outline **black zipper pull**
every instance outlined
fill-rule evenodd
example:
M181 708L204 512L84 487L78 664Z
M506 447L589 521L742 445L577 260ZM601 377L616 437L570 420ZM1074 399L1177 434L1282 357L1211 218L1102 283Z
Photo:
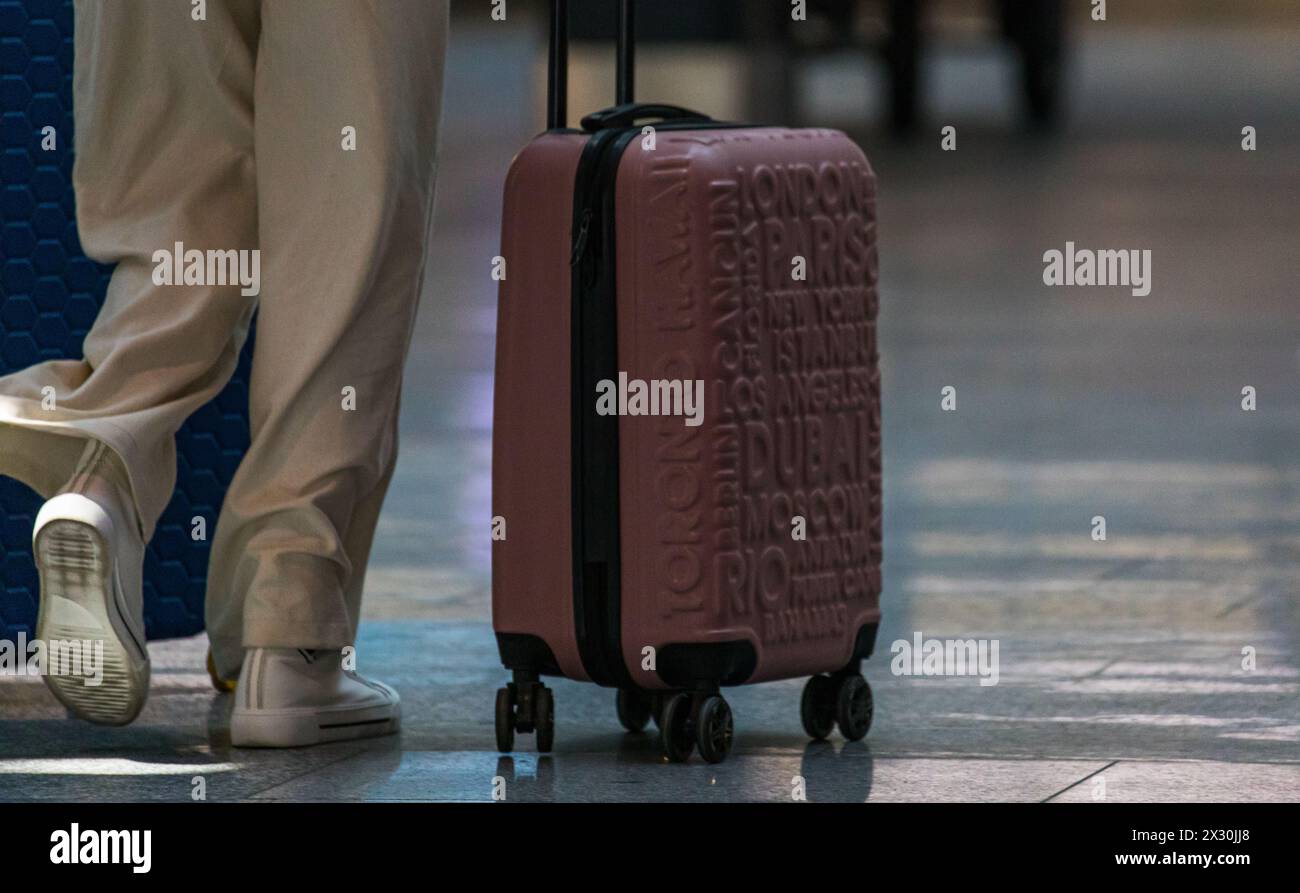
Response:
M579 230L574 240L573 249L571 257L571 266L575 266L582 260L588 241L590 219L592 215L590 208L584 210L581 219Z

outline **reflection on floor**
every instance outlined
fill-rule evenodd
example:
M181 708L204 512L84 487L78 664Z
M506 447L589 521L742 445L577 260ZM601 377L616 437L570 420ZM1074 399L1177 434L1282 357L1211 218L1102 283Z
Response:
M937 138L905 146L862 135L881 179L882 335L886 382L886 619L879 652L866 669L877 695L877 721L866 743L808 745L797 720L799 681L729 692L739 733L731 760L720 766L662 764L654 737L620 732L610 691L558 682L556 754L538 759L527 736L512 759L493 751L491 696L502 679L487 621L490 416L494 291L489 271L497 240L500 182L511 155L536 126L521 93L530 73L525 51L472 32L458 35L452 64L433 275L412 353L404 403L403 455L376 546L360 649L362 667L397 685L404 698L405 731L396 739L281 753L229 749L226 699L213 695L202 667L204 640L156 643L153 698L133 727L107 731L70 720L38 681L0 679L0 799L188 799L199 774L211 799L490 799L493 776L506 778L508 800L788 800L798 775L812 800L1300 800L1300 459L1295 450L1300 423L1300 319L1295 288L1300 139L1294 120L1294 56L1254 51L1272 37L1161 41L1159 34L1090 37L1079 45L1075 123L1061 139L1030 141L960 122L959 152L941 153ZM1154 290L1140 299L1123 289L1045 288L1041 253L1065 245L1152 250ZM890 643L924 637L997 639L1000 681L891 675ZM1259 78L1257 92L1206 74L1206 58ZM946 65L937 94L960 98L964 72ZM1261 133L1259 152L1242 152L1239 129L1249 122ZM957 411L941 411L940 390L956 387ZM1245 386L1256 388L1258 410L1240 408ZM1106 541L1091 537L1096 515L1107 518Z

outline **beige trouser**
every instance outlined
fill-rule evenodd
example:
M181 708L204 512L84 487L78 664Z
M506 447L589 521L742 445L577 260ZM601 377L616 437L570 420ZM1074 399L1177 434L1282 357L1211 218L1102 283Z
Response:
M112 446L127 470L146 539L171 497L176 477L175 433L188 416L218 393L231 376L254 310L260 306L250 394L252 443L227 495L216 529L207 590L207 625L220 672L233 676L247 646L338 648L354 641L369 547L396 457L400 378L420 291L432 204L447 12L446 0L206 0L206 20L195 21L190 0L77 0L75 30L76 198L81 242L89 257L116 265L103 309L85 341L85 359L44 363L0 379L0 472L20 478L47 496L66 481L88 436ZM260 295L244 296L239 285L155 284L155 251L260 249ZM345 128L355 128L355 151L345 150Z

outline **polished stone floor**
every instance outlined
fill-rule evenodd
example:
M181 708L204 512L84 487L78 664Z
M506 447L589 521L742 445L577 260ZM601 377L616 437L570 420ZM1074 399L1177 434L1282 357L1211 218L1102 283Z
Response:
M1058 138L1024 139L998 117L1004 88L997 60L955 58L939 66L932 115L936 137L903 146L869 130L859 134L879 173L886 444L886 590L882 650L865 668L877 697L876 723L866 742L809 745L798 724L798 680L731 691L738 736L728 763L664 765L654 736L621 733L609 690L555 682L558 720L555 754L539 759L526 736L512 759L493 749L491 696L502 680L488 621L489 441L494 308L489 266L499 232L499 184L512 153L537 128L536 112L520 101L533 71L521 46L469 29L454 37L433 271L408 370L401 461L376 542L359 651L362 668L394 684L403 695L405 727L401 737L291 752L246 752L228 747L228 700L211 692L202 664L204 639L154 643L153 697L134 726L109 731L70 720L38 681L0 679L0 799L189 799L199 775L211 800L487 800L499 775L511 800L789 800L797 777L813 801L1300 801L1300 312L1296 260L1300 234L1300 66L1296 34L1092 32L1077 43L1072 125ZM1065 246L1151 249L1155 287L1143 298L1121 288L1049 288L1042 284L1042 252ZM923 636L998 640L999 681L891 675L889 643ZM938 124L958 126L958 152L939 151ZM1240 150L1243 125L1258 128L1259 151ZM944 387L956 388L956 412L939 407ZM1257 410L1240 408L1245 386L1256 388ZM1106 541L1091 536L1096 515L1106 517ZM831 65L814 82L837 82Z

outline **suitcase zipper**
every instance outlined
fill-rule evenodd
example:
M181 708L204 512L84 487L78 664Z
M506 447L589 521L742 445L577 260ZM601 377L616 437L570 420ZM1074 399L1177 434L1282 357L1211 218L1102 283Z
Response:
M605 129L592 135L581 156L575 182L575 207L572 248L572 440L573 574L575 633L583 666L591 680L603 685L624 685L630 683L621 655L621 644L615 632L619 629L620 563L618 483L618 417L596 417L594 410L594 382L617 374L616 315L612 262L607 255L613 243L612 224L605 214L610 170L606 159L614 155L615 171L619 153L611 150L622 131Z
M615 205L614 188L623 152L642 131L637 127L603 129L592 134L580 157L575 182L571 270L571 362L571 461L573 574L575 635L583 668L592 681L605 686L636 687L623 657L621 615L621 562L619 476L619 416L599 417L595 415L595 382L618 375ZM662 123L659 130L728 129L747 125L711 121L703 126L698 122Z
M591 208L585 208L582 213L580 227L574 240L570 263L571 266L577 266L584 258L588 238L590 221L592 216Z

